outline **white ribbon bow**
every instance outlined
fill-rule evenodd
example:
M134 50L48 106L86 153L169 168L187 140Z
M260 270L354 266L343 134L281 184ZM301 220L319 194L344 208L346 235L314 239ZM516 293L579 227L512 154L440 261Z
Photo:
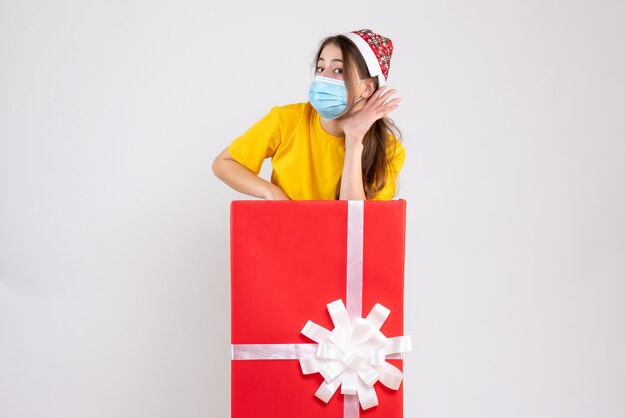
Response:
M361 406L364 410L379 405L374 385L378 381L390 389L398 390L403 377L403 372L385 360L389 358L400 358L396 354L411 351L411 341L409 336L388 338L379 331L391 311L377 302L366 318L358 317L351 321L343 301L339 299L326 305L335 328L331 331L309 320L300 332L318 344L316 356L299 359L303 374L319 373L324 377L324 381L314 395L327 404L339 387L343 395L357 395Z

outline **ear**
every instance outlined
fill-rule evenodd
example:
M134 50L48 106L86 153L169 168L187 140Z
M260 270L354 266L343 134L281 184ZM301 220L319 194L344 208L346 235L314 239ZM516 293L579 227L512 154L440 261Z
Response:
M376 90L376 82L374 78L371 78L363 82L364 86L363 89L363 93L362 95L365 99L369 99L371 96Z

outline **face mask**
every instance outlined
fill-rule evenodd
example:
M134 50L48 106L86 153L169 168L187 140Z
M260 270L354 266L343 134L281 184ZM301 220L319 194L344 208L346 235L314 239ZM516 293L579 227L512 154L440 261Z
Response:
M315 108L322 118L329 120L335 119L345 112L347 108L347 92L344 80L335 79L322 76L316 76L312 82L309 91L309 97L311 105Z

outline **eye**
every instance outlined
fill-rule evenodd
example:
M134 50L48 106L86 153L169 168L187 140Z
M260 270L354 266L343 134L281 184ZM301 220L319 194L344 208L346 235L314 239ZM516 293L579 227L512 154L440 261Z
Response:
M339 68L335 68L337 69L334 69L334 72L337 74L341 74L343 73L343 69Z
M318 72L323 72L324 69L323 68L318 66L319 67L316 67L315 71Z

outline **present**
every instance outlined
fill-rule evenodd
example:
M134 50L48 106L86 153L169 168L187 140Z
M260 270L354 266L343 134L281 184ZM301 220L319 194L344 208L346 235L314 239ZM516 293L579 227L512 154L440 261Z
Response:
M232 317L231 416L235 418L284 417L312 418L403 417L402 373L402 353L410 350L410 338L403 336L403 298L406 201L402 200L388 201L272 201L251 200L231 202L231 311Z

